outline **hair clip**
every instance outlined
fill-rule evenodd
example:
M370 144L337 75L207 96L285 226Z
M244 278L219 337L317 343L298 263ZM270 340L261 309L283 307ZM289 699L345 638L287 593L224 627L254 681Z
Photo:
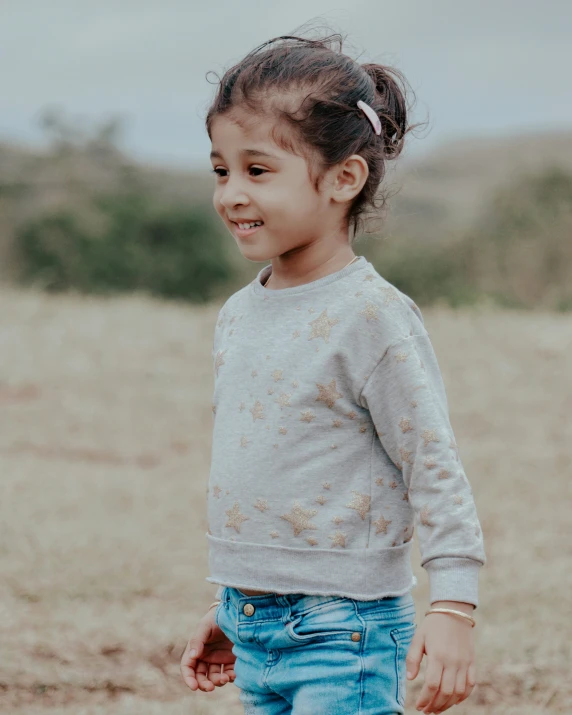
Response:
M361 100L357 101L357 105L365 114L371 123L377 136L380 135L382 130L381 122L376 112L368 104Z

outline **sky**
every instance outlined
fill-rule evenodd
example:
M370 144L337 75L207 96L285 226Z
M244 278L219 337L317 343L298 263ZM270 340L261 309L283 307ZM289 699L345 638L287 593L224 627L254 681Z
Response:
M204 117L215 92L213 71L220 75L245 54L272 37L292 33L306 22L327 24L327 30L347 35L344 51L361 62L385 63L402 71L416 98L410 121L429 121L429 125L410 140L409 154L421 155L454 138L572 129L572 96L567 68L572 67L572 3L568 0L399 0L287 0L240 0L96 0L0 0L0 140L35 146L46 142L38 118L47 109L57 110L69 119L92 127L114 117L121 117L124 128L122 147L142 161L193 169L210 168L210 143L204 127Z

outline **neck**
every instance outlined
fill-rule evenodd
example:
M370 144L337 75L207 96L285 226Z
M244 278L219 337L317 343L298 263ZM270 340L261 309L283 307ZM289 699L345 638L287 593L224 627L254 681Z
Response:
M348 244L343 251L341 250L329 257L326 261L314 266L305 264L303 266L299 261L297 266L298 270L294 271L290 265L285 272L283 265L277 268L276 265L279 261L280 257L272 261L272 268L271 273L264 286L273 289L278 289L292 287L314 281L320 278L340 270L349 265L358 258Z

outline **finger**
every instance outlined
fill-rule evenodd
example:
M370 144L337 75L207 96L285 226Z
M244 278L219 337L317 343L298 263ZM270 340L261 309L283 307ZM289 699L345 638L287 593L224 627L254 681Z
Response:
M425 681L422 689L416 704L417 710L422 710L430 704L438 693L442 676L443 666L442 662L430 657L429 656L425 676Z
M445 703L449 701L454 694L457 674L457 668L449 666L444 669L442 675L439 690L433 699L426 708L425 712L440 712L445 704Z
M412 676L407 679L412 680L417 676L422 659L424 650L424 639L420 631L416 631L410 645L408 653L406 657L406 672Z
M458 668L454 691L448 699L437 709L435 709L435 713L441 713L468 697L466 690L467 685L466 681L467 675L467 669L463 667Z
M208 675L209 679L217 688L229 682L229 677L224 671L224 664L209 663Z
M202 691L206 692L210 692L214 690L215 686L209 679L207 675L208 665L204 661L200 661L197 666L196 675L199 687Z
M196 664L196 658L190 656L190 649L188 643L182 655L180 665L180 671L186 685L193 690L198 689L198 682L196 678L195 668Z

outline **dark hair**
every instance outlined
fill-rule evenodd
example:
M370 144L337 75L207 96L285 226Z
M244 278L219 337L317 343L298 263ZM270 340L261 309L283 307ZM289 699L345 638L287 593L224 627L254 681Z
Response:
M293 35L276 37L257 47L224 73L206 117L206 128L210 138L213 118L240 108L247 110L239 118L233 115L233 120L244 126L257 121L261 113L279 120L272 131L272 138L281 148L307 158L310 178L318 191L322 172L354 154L360 154L368 163L369 175L360 193L353 199L345 217L355 236L363 224L362 216L370 206L376 213L386 208L388 194L382 194L380 204L375 203L378 188L385 175L385 161L397 158L403 149L405 135L418 125L408 126L405 93L397 80L405 84L405 79L398 70L378 64L360 64L342 52L343 38L338 32L318 39L309 39ZM370 122L356 103L361 99L370 105L381 119L382 135L376 135ZM281 131L286 126L292 128L293 132Z

